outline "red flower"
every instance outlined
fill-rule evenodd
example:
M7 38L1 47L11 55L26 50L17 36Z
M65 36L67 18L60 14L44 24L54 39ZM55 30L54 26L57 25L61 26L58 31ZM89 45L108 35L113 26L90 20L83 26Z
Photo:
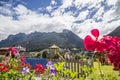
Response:
M0 63L0 66L2 66L2 63Z
M35 68L34 69L36 73L41 74L45 72L45 68L40 64L36 64Z
M7 67L9 66L1 64L0 65L0 71L3 71L8 72L9 71Z
M101 52L106 51L107 55L108 58L111 63L113 63L114 67L114 70L120 69L120 37L105 36L104 36L99 40L98 41L99 34L99 30L95 29L94 29L92 30L91 31L92 36L93 34L93 39L91 36L87 35L84 39L84 43L86 50L93 50L94 51L95 50L97 52Z
M97 52L101 52L104 51L104 43L101 41L98 40L98 37L99 37L99 30L98 29L93 29L93 30L91 30L91 33L93 35L93 38L90 35L88 35L84 38L84 46L85 46L86 50L90 50L90 51L93 51L96 50ZM94 39L93 39L94 38Z
M26 65L26 64L22 62L22 66L25 67Z
M96 43L95 42L91 37L92 36L87 35L84 39L84 45L87 51L88 50L95 50L95 46L92 46Z
M120 43L119 45L120 41L120 38L119 37L105 36L104 35L103 39L106 45L107 45L106 49L107 53L107 55L111 63L113 63L114 67L114 70L116 70L120 69L120 64L117 63L120 63Z
M25 61L25 57L23 56L22 55L20 59L23 64Z
M25 65L29 67L27 68L32 68L32 66L28 63Z
M17 51L14 47L9 47L9 49L7 50L11 51L11 54L13 55L18 52Z
M9 71L6 65L5 67L4 65L3 70L3 71L8 72Z
M17 66L16 69L19 70L20 70L20 66Z
M99 36L99 30L97 29L93 29L92 28L91 33L96 39L96 41Z

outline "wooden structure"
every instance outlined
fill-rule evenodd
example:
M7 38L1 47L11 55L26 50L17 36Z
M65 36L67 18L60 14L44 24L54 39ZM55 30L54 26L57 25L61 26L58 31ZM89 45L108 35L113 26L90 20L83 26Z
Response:
M57 55L57 50L60 48L54 44L49 48L52 49L53 49L55 55L56 53Z
M51 59L53 60L47 60L49 61L53 61L54 63L65 62L65 66L69 69L73 71L73 72L77 72L78 73L77 78L84 77L85 77L91 73L92 71L93 65L93 61L92 60L88 62L89 61L81 59L79 60L66 60L66 61L55 59ZM88 74L86 74L86 73L83 68L85 68L83 67L89 68ZM63 76L64 78L64 75Z
M59 47L54 44L49 48L52 49L54 52L53 53L58 55L62 60L65 60L62 55L61 56L58 50L59 50Z
M0 55L4 55L8 53L8 51L9 53L8 48L0 48Z

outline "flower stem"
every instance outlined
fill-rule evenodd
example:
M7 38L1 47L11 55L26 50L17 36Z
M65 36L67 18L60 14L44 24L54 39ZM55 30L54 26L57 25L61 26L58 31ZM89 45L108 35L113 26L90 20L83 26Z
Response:
M98 67L100 74L100 78L101 76L102 80L104 80L104 73L103 75L100 65L101 67L100 62L99 60L98 63Z

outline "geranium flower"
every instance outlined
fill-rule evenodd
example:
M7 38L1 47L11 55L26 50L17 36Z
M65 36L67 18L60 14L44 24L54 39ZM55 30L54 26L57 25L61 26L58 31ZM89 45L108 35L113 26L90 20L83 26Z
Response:
M93 34L93 39L91 36L87 35L84 39L84 45L87 51L88 50L92 50L97 52L101 52L105 51L107 54L107 56L110 62L114 64L114 70L116 70L120 69L120 38L118 37L107 36L103 36L102 38L98 40L99 34L99 30L98 29L94 29L92 30L91 31L92 36Z
M15 55L15 57L19 57L21 55L17 52Z
M9 47L8 50L12 52L11 53L13 56L16 52L17 54L17 50L13 47Z
M21 63L24 68L26 65L25 63Z
M8 65L7 64L6 60L2 60L2 64L4 65Z
M25 57L22 55L20 59L23 64L25 61Z
M106 48L107 55L110 61L110 62L114 64L114 70L118 70L120 67L120 63L119 65L120 61L120 46L119 41L120 43L120 38L118 37L107 36L103 36L102 40L103 40L107 47Z
M87 50L92 51L96 50L98 52L103 52L104 50L104 43L103 42L98 40L99 34L99 30L97 29L93 29L92 28L91 33L93 35L93 39L90 35L87 35L84 39L84 45L86 49Z
M0 63L0 71L3 71L8 72L9 70L8 71L8 66Z
M29 67L27 68L30 68L31 70L32 66L28 63L25 65Z
M41 74L45 72L45 68L40 64L36 64L35 68L34 69L36 73Z

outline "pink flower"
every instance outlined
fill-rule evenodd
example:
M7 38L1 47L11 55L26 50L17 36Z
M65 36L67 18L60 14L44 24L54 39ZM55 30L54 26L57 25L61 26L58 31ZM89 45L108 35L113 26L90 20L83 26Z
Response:
M9 47L9 49L7 50L11 51L11 54L13 55L18 52L17 51L14 47Z
M93 29L92 28L91 33L96 39L97 40L99 36L99 30L97 29Z
M93 34L93 39L91 36L87 35L84 39L84 45L87 51L88 50L92 50L97 52L101 52L105 51L106 52L110 62L114 64L114 68L115 70L120 68L120 37L105 36L104 36L100 39L98 39L99 35L99 30L98 29L94 29L92 30L91 31L92 36Z
M98 40L99 34L99 30L98 29L94 29L92 30L91 31L92 36L93 34L93 38L89 35L87 35L84 39L84 45L86 49L87 50L88 50L92 51L97 50L97 52L101 52L104 51L104 43L103 42Z
M24 56L20 56L22 57L20 58L22 63L26 62L25 61L25 57Z

